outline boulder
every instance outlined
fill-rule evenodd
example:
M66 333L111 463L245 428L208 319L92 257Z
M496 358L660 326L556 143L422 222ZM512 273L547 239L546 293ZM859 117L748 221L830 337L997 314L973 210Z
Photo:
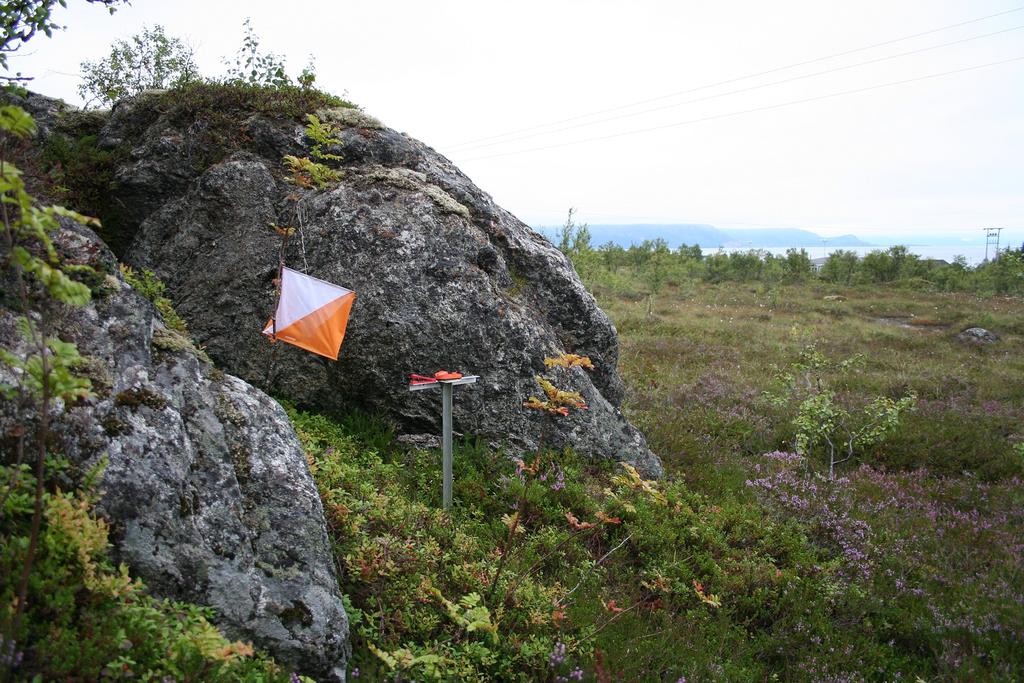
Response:
M964 330L957 335L957 339L962 342L983 345L994 343L998 340L998 336L984 328L978 327L972 327Z
M201 134L215 118L213 111L175 109L168 93L118 103L99 136L102 144L121 153L111 203L117 206L126 262L153 271L167 284L170 295L201 345L219 366L272 393L326 412L339 413L355 409L384 415L408 435L439 432L440 402L431 392L408 392L408 374L448 369L482 376L478 384L456 390L455 428L519 452L538 447L543 417L522 407L524 399L539 392L534 376L545 372L544 357L568 352L591 357L595 371L577 369L555 378L558 385L581 392L590 406L546 429L545 446L570 446L587 455L630 462L647 476L661 476L662 464L620 410L625 388L617 372L618 344L615 328L579 279L568 259L545 239L494 203L448 160L425 145L350 110L320 110L320 118L337 126L339 143L324 150L343 159L328 162L342 177L319 190L290 183L282 156L311 157L314 142L304 134L303 121L244 109L215 115L234 117L233 143L218 152L205 147ZM280 241L271 224L298 228L285 256L290 267L356 291L357 297L340 359L336 363L283 344L272 345L259 333L273 310Z
M94 266L100 273L93 281L94 300L85 307L59 307L52 333L76 344L84 359L83 370L92 380L95 396L54 412L53 434L65 456L84 469L106 459L97 511L110 522L116 560L125 562L154 594L213 607L216 623L230 638L251 641L270 652L281 664L323 680L344 680L349 647L347 620L338 586L322 506L300 444L284 410L267 395L238 378L216 370L185 336L166 328L151 304L122 280L113 256L91 231L75 226L59 231L54 240L67 262ZM24 353L12 310L0 305L0 346ZM0 433L7 434L17 418L13 401L0 406ZM0 382L14 383L11 368L0 364Z

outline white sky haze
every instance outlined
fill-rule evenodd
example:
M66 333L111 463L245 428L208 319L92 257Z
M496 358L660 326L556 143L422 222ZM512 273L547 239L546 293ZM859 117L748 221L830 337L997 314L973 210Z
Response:
M456 162L478 185L525 222L535 225L560 223L571 205L587 223L708 223L723 227L800 227L828 235L852 232L868 240L888 234L980 237L982 227L1005 227L1004 242L1024 240L1024 0L861 0L855 3L814 0L673 1L421 2L136 0L113 15L79 0L54 16L70 27L50 40L40 37L10 62L12 69L36 76L31 89L78 104L79 63L104 57L113 41L155 24L192 45L203 75L218 76L241 43L243 19L250 17L264 48L284 56L294 77L313 54L319 87L347 97L389 125L429 144ZM754 74L888 41L892 43L750 78ZM972 22L906 40L898 39L963 22ZM998 62L1002 63L943 76L925 77Z

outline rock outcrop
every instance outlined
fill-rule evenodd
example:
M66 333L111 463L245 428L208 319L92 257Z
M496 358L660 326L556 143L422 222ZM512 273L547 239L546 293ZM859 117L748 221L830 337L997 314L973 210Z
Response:
M63 340L75 342L84 359L83 370L91 378L95 397L54 412L54 431L62 452L73 462L87 468L106 458L98 512L110 521L117 560L127 563L155 594L210 606L216 611L216 622L229 637L251 641L270 651L280 663L323 680L343 680L349 648L347 620L338 586L321 503L300 445L283 409L263 392L214 368L185 336L166 328L150 303L122 280L113 256L91 231L75 226L53 236L67 262L94 266L100 273L89 306L61 308L53 332ZM20 349L13 313L0 305L0 346ZM7 434L15 417L13 401L0 406L0 433ZM14 383L11 368L0 364L0 382Z
M219 158L206 145L209 117L203 111L175 109L167 99L174 93L121 102L99 134L102 148L126 151L117 167L113 197L128 264L153 271L165 282L178 310L217 365L271 392L329 412L359 409L385 414L406 434L438 432L440 416L436 396L406 391L407 374L445 368L481 375L479 384L457 392L455 429L522 451L537 446L541 417L523 408L523 400L539 391L534 378L545 371L543 357L568 352L589 355L597 368L590 374L577 368L559 383L581 392L591 408L560 421L546 439L547 445L570 446L585 454L631 462L648 477L661 475L661 463L619 410L624 391L617 369L617 333L564 256L547 241L497 205L443 156L349 108L318 113L338 127L339 143L324 150L343 159L329 162L342 176L322 189L302 188L288 182L282 156L309 157L313 146L300 121L249 111L218 111L217 117L235 116L234 141ZM259 331L271 314L280 240L270 224L297 227L286 256L290 266L358 292L340 361L331 362L282 344L274 352Z
M977 327L973 327L962 330L957 336L957 339L962 342L972 343L978 345L985 345L994 343L998 341L998 336L985 328Z

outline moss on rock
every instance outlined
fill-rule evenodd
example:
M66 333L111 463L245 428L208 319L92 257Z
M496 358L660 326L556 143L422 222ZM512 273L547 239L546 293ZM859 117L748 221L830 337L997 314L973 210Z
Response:
M155 410L163 410L167 405L167 400L159 394L149 389L142 387L135 387L121 392L116 395L114 402L116 406L126 406L133 410L137 410L141 406L145 406Z
M350 107L333 107L317 110L316 115L320 120L346 127L373 129L381 129L385 127L382 122L358 108Z
M86 355L80 357L73 367L74 373L89 379L94 393L101 397L109 396L113 386L113 381L108 365L102 359L92 356Z
M394 168L376 167L365 173L363 177L368 180L385 183L404 190L424 194L428 197L442 210L468 219L470 215L469 209L459 202L443 189L428 182L426 174L409 169L398 167Z

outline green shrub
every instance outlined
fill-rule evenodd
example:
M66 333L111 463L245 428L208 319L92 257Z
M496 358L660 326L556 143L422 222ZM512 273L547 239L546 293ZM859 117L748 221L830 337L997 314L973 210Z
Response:
M893 655L865 628L848 632L837 625L864 617L860 591L842 582L833 550L806 544L806 530L797 523L765 518L763 509L748 498L710 500L677 481L664 484L644 481L635 471L607 462L586 461L569 452L547 452L525 461L512 459L474 442L463 442L455 453L455 504L450 515L440 511L440 463L436 452L384 446L385 425L359 417L356 433L325 417L288 407L320 490L352 622L355 666L372 679L425 680L549 680L576 672L589 679L606 675L625 680L727 679L762 680L779 671L796 681L814 678L798 668L825 655L818 673L851 671L842 655L828 655L828 647L851 645L889 672L902 655ZM511 548L506 569L494 586L504 548ZM809 637L820 638L821 645L809 646Z
M97 133L93 132L77 137L71 137L58 133L47 138L41 153L41 161L48 172L54 193L87 215L101 215L114 180L113 176L115 155L108 150L100 150L97 146Z
M166 326L171 329L188 337L188 332L186 324L177 313L170 299L165 296L166 286L152 271L146 270L139 272L122 263L120 269L125 281L152 303L160 314Z
M92 62L88 61L82 62L82 83L78 86L79 94L87 103L98 102L102 105L111 105L124 98L137 95L148 89L162 89L179 85L198 78L198 70L194 60L193 50L179 39L167 36L162 26L157 25L152 28L145 27L128 41L120 40L115 42L106 58Z
M251 26L251 18L246 18L243 23L244 31L243 43L238 50L233 61L225 60L228 69L227 82L268 87L282 87L291 85L291 79L287 76L285 60L272 52L261 53L260 40ZM311 83L308 70L303 72L303 83Z
M86 475L79 489L68 462L51 458L47 467L51 479L69 481L78 490L67 494L56 488L45 494L43 528L28 584L27 606L16 632L11 633L15 589L27 546L34 498L35 478L27 466L0 465L0 497L4 502L0 526L0 621L7 642L0 665L19 680L41 680L159 679L227 681L249 680L288 681L288 674L246 643L227 641L210 622L211 611L191 605L156 599L147 594L143 583L130 577L126 566L113 567L108 560L108 525L92 513L93 489L99 478L98 471Z
M254 112L276 119L284 119L304 122L308 113L324 108L336 107L355 108L354 104L336 96L315 89L286 85L274 87L238 83L192 82L153 98L155 102L171 116L172 120L191 120L200 115L211 116L219 112L233 116L235 121L240 121L239 116L249 117Z

